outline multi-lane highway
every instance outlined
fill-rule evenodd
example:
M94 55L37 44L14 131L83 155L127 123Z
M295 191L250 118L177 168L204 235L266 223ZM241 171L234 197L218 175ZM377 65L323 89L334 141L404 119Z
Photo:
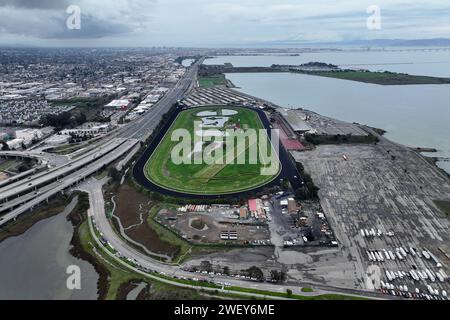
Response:
M124 156L126 157L117 165L123 167L126 163L139 148L139 141L145 141L162 119L163 115L168 112L173 104L182 99L187 92L192 89L196 80L198 67L204 61L201 59L191 67L175 86L168 91L161 100L154 105L152 109L139 119L123 126L87 148L72 158L40 152L27 151L21 152L2 152L3 156L31 157L40 161L42 166L47 166L47 168L42 167L38 170L32 170L2 183L0 187L0 214L8 213L0 217L0 226L5 224L19 215L33 208L42 202L47 200L52 196L70 187L113 162Z
M71 161L61 166L53 168L31 176L26 179L22 179L8 185L7 185L0 189L0 203L5 202L12 198L25 193L31 190L37 190L38 187L45 185L52 181L62 178L73 172L74 172L90 164L90 163L107 154L126 142L128 140L120 139L114 139L97 148L86 154L82 157Z
M138 139L142 141L145 141L162 119L163 115L169 111L173 104L182 99L193 87L196 81L198 69L204 59L201 59L189 68L182 79L168 92L164 95L162 99L158 102L146 113L139 119L129 124L121 129L116 133L118 137L127 138Z
M33 209L34 207L47 200L54 195L67 189L106 167L108 165L127 154L138 144L138 140L124 140L114 139L120 142L114 142L107 148L107 152L102 154L99 150L93 155L89 155L85 158L80 159L80 161L88 161L87 165L82 166L77 170L72 170L71 167L65 168L63 172L45 174L34 179L27 180L19 185L11 188L5 193L9 195L13 192L19 192L17 197L5 203L0 204L0 212L9 211L8 213L0 217L0 226L5 224L14 219L21 214Z

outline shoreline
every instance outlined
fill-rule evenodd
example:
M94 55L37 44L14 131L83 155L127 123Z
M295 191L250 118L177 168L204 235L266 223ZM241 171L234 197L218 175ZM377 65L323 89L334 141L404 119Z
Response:
M388 140L394 143L399 144L414 151L424 158L432 158L434 167L449 177L450 177L450 172L438 166L436 162L439 162L443 160L433 157L429 157L422 154L422 153L427 152L432 153L440 151L434 147L411 147L404 144L395 140L391 140L390 137ZM312 110L301 107L293 108L283 107L275 103L265 99L254 96L245 92L242 88L238 87L230 88L230 89L250 98L255 100L262 104L265 104L272 108L277 109L302 109L322 116L329 117ZM381 136L385 137L388 133L390 132L382 128L375 128L368 125L364 126L371 128ZM342 120L334 118L334 119L350 123L350 121Z
M107 296L109 284L108 279L110 275L107 269L93 256L84 250L83 245L82 247L79 231L80 226L86 221L86 215L83 204L80 204L80 199L78 199L77 205L67 217L67 220L72 223L73 229L73 233L72 238L70 243L72 247L69 249L69 253L74 257L85 261L92 265L99 277L97 284L97 300L104 300ZM81 201L85 201L85 199L81 199ZM79 196L82 197L83 193Z
M24 234L35 225L40 222L58 215L62 213L64 209L73 199L74 195L72 195L67 198L57 198L45 205L37 208L37 211L31 212L18 218L17 220L11 223L6 225L4 228L0 229L0 243L10 238L20 236Z

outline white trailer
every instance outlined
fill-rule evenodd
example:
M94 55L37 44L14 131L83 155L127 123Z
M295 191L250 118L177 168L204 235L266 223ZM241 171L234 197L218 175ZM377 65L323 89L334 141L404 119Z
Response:
M427 289L430 294L434 294L434 292L433 288L429 285L427 285Z
M424 257L428 260L432 258L431 257L429 253L425 250L423 250L422 253Z
M414 270L410 270L410 274L412 278L416 281L419 281L420 279L416 272Z
M396 259L395 256L392 251L390 251L388 252L390 257L391 257L391 260L395 260Z
M400 247L399 250L401 254L405 257L407 257L407 254L403 247Z
M373 253L376 259L376 261L381 262L380 256L379 255L377 251L374 251Z
M385 273L389 281L390 281L394 280L394 276L393 278L391 274L387 269L385 272Z
M425 271L427 274L429 278L432 282L436 282L434 281L436 280L434 274L428 269L425 270Z

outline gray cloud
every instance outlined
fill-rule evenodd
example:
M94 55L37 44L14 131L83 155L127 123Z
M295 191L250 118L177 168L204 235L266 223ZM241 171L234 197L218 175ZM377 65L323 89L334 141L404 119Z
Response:
M450 4L441 0L423 0L379 0L375 1L381 8L383 29L376 32L369 32L366 27L367 14L366 7L374 2L370 0L341 0L337 3L333 0L214 0L71 0L0 0L0 41L7 42L18 38L50 45L54 43L68 45L84 43L89 45L98 43L116 45L210 45L235 44L244 46L248 43L266 41L289 39L299 39L319 41L328 41L348 39L361 39L374 37L397 38L448 37L450 33L450 23L448 19L450 12ZM73 3L79 5L82 13L81 30L69 30L66 26L66 8Z
M26 0L0 0L0 31L4 34L17 35L42 39L93 39L119 35L132 32L138 23L124 18L119 20L118 16L131 15L124 8L120 8L122 12L116 13L112 9L113 15L107 14L99 17L95 14L95 10L91 10L83 5L81 8L81 29L71 30L67 28L66 22L69 15L65 12L69 1L53 0L38 1ZM10 6L8 2L14 2L14 6Z
M0 7L4 7L7 6L16 8L37 9L62 9L66 8L69 4L69 0L0 0Z
M91 39L100 38L133 32L129 25L107 20L102 20L90 15L82 15L81 24L81 29L70 30L66 26L66 19L55 19L55 24L63 27L41 36L47 39Z

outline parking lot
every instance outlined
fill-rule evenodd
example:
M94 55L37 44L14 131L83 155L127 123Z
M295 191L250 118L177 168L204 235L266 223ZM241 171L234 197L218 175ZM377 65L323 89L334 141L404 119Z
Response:
M411 150L382 139L378 145L322 145L311 151L293 153L297 161L303 163L306 170L320 189L321 204L341 244L341 248L355 263L361 287L371 290L380 288L393 295L414 296L417 290L423 294L422 298L442 298L449 289L449 283L446 277L449 273L448 249L450 230L449 222L445 215L437 209L432 201L450 199L450 183L447 177ZM442 266L438 267L436 261L423 255L423 251L428 252L435 256ZM411 271L419 276L419 280L414 280ZM446 279L441 282L438 272ZM390 256L389 251L394 255L394 259Z

